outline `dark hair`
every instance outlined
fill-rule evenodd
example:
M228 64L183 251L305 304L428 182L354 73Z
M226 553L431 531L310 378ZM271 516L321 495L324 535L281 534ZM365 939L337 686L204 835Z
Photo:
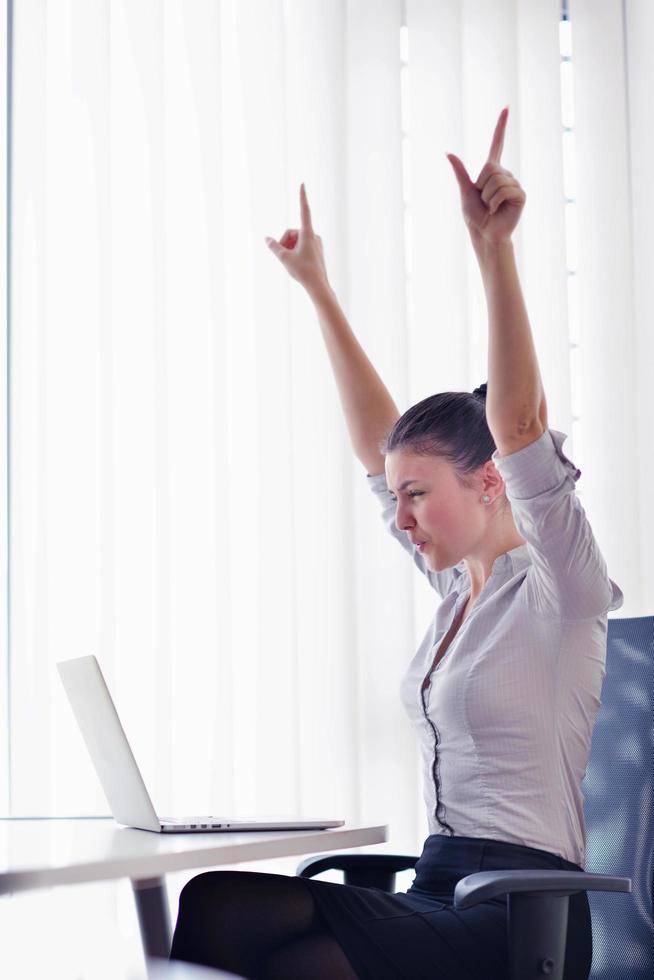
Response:
M442 456L450 461L461 484L467 487L471 486L471 474L491 458L496 446L486 421L485 404L487 386L486 382L472 392L445 392L430 396L408 409L396 422L379 447L382 456L396 450L406 450L418 455Z
M486 421L485 404L487 386L485 382L472 392L448 392L432 395L408 409L396 422L379 448L383 456L395 450L407 450L417 455L430 455L446 457L453 465L455 474L462 485L471 487L471 474L491 458L496 446ZM432 764L432 775L435 787L435 817L440 826L453 836L454 831L441 814L444 808L439 791L439 759L438 755L439 733L427 713L425 702L425 688L432 669L431 665L421 687L423 713L434 734L434 758Z

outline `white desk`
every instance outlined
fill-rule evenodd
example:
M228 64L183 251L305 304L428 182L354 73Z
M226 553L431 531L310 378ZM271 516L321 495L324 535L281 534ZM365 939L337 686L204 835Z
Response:
M224 832L180 834L162 834L122 827L108 818L63 820L15 819L0 820L0 894L59 885L128 877L132 880L145 954L151 957L168 957L170 949L171 934L164 878L166 872L350 848L385 842L389 838L387 825L354 825L318 831Z

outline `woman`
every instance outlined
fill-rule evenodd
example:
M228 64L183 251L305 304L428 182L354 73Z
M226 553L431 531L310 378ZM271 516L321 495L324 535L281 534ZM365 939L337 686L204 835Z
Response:
M506 869L584 869L585 837L581 790L604 671L608 611L622 606L622 594L612 581L574 489L580 473L560 449L566 435L548 429L546 403L510 239L526 201L518 181L500 163L508 112L505 107L496 126L488 159L474 184L457 156L448 155L460 188L463 214L482 273L489 313L489 381L473 393L451 392L430 396L401 416L349 327L328 282L320 237L314 234L304 184L300 192L302 224L268 245L314 301L335 375L355 454L366 468L372 492L380 498L384 522L443 600L402 684L402 699L420 740L430 829L409 891L395 894L298 877L242 872L212 872L196 876L183 888L171 956L217 966L254 979L371 980L508 980L505 897L463 911L452 908L456 881L475 871ZM590 972L592 948L588 898L584 891L570 898L564 980L584 980Z

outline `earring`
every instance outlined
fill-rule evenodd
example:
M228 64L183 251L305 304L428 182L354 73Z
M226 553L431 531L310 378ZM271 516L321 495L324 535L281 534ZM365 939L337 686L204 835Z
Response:
M486 494L484 494L482 499L484 503L489 503L490 501L490 496Z

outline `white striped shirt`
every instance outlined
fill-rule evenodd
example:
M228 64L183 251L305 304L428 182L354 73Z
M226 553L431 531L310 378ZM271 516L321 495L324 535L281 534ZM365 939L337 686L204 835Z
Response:
M605 669L608 611L622 607L623 593L608 576L606 564L574 487L581 473L560 450L566 435L548 428L537 440L509 456L491 456L504 481L516 528L527 543L496 557L490 574L470 613L431 676L425 699L428 718L438 731L439 816L460 836L489 838L547 850L585 868L585 829L581 783L585 773ZM438 646L470 595L470 578L464 562L444 571L432 572L406 533L395 528L396 504L389 494L384 473L366 478L383 506L383 521L442 599L432 622L402 681L401 698L419 739L430 834L447 833L435 818L436 796L433 772L435 734L423 711L421 685L430 672Z

